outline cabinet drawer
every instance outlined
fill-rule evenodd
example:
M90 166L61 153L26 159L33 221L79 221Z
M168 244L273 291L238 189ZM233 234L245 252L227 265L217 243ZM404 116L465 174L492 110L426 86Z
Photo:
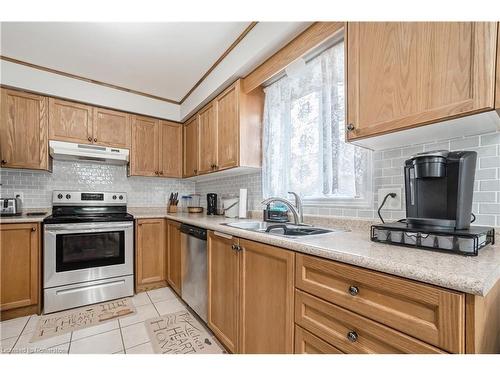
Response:
M342 354L342 352L318 337L307 331L295 324L295 348L294 350L295 354Z
M335 304L343 307L448 351L456 353L464 353L464 320L465 298L463 293L454 292L401 278L336 262L298 254L296 258L296 287Z
M438 349L428 344L406 335L340 307L322 300L297 289L295 299L295 323L306 329L345 353L377 353L381 354L396 353L444 353Z

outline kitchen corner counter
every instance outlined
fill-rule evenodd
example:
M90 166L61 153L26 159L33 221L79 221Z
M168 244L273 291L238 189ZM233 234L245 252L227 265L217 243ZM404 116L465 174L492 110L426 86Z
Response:
M481 249L477 257L467 257L459 255L381 244L370 241L368 231L355 230L344 232L337 232L306 238L297 239L259 233L227 226L222 224L239 221L246 221L250 219L234 219L217 216L209 217L204 214L191 214L183 213L171 214L162 208L129 208L129 212L137 219L146 218L166 218L239 237L341 262L411 279L475 295L485 296L500 278L500 247L497 243Z
M42 215L27 215L24 212L22 215L12 216L4 216L0 217L0 224L10 224L29 223L38 222L38 223L42 222L46 217L50 215L50 209L41 209L37 210L30 210L27 212L46 212Z

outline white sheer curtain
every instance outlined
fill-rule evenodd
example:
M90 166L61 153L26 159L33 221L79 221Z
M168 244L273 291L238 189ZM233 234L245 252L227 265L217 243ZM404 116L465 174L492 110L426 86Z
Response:
M344 143L344 46L342 42L326 50L306 64L302 71L292 77L285 77L265 88L264 128L263 143L263 171L262 178L264 197L275 196L286 197L288 191L296 191L304 198L318 199L333 198L359 198L365 195L366 170L368 161L367 151L356 146Z

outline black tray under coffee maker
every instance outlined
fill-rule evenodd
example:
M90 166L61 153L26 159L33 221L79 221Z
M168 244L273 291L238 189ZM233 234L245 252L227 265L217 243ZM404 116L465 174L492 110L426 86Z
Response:
M477 155L475 151L433 151L418 154L405 161L405 187L406 209L407 218L398 222L375 225L371 227L371 240L373 241L403 246L450 252L473 256L478 255L478 251L485 246L494 243L495 233L493 227L471 226L471 221L474 216L471 212L475 170Z

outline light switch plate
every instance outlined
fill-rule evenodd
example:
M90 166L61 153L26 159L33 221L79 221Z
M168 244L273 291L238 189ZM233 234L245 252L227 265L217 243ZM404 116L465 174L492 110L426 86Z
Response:
M390 188L382 188L378 189L378 205L380 206L385 196L390 193L396 193L396 198L388 197L383 209L397 210L401 210L402 206L402 187L392 187Z

